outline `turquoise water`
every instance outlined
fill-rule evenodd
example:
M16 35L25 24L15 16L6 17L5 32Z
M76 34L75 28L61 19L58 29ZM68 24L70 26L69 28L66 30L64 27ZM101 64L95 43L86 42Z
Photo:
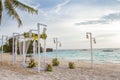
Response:
M120 63L120 49L94 49L93 52L93 58L94 62L109 62L116 63ZM59 59L70 60L77 60L90 61L91 59L91 57L90 50L59 50L57 51L58 57ZM47 52L46 55L47 58L55 58L56 56L56 51L55 50L52 52ZM41 54L41 57L44 57L44 54Z
M94 50L93 51L93 58L95 62L107 62L120 63L120 49L96 49ZM59 50L57 51L58 55L58 58L68 60L77 60L90 61L91 59L91 55L89 50ZM51 58L55 58L56 56L56 51L52 51L54 52L47 52L46 57ZM44 54L40 55L43 56L43 55Z

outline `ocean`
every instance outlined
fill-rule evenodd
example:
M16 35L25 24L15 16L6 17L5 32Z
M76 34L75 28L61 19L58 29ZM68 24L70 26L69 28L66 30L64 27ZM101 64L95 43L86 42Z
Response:
M56 50L58 51L54 50L52 51L54 52L46 52L46 57L49 58L56 58L56 52L57 54L59 59L67 60L71 60L84 61L91 61L91 54L89 49L78 49L70 50L72 49L68 50ZM93 61L96 62L105 62L116 63L120 63L120 49L118 48L107 48L109 49L105 48L107 49L93 49ZM41 57L44 57L44 54L41 54Z
M55 58L56 56L56 52L58 54L58 58L60 59L69 60L75 60L86 61L90 61L91 59L91 55L90 50L84 49L79 49L81 50L77 49L75 50L57 50L59 51L54 50L53 52L48 52L46 53L46 57L51 58ZM110 62L115 63L120 63L120 49L114 48L116 49L110 48L106 49L93 49L93 58L94 62L109 62L112 63ZM44 54L41 54L41 56L44 56Z

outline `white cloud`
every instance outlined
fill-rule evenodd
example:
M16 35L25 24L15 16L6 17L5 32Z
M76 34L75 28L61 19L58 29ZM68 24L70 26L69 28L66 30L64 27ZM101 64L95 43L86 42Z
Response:
M116 12L118 13L110 13L107 15L103 15L100 19L96 20L91 20L83 22L77 23L75 24L78 25L85 25L98 24L110 24L111 22L118 21L120 20L120 12Z
M59 12L62 8L62 7L66 5L71 1L69 0L63 0L65 1L57 5L54 9L55 13L59 13Z
M120 2L120 0L115 0L119 2Z

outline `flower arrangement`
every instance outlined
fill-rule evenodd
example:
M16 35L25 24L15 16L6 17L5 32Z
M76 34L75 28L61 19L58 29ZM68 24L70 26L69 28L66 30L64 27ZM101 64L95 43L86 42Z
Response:
M69 64L68 65L70 69L74 69L75 67L75 66L74 62L69 62Z
M52 65L54 66L58 66L60 63L58 59L56 58L55 57L52 61Z
M31 60L28 66L26 67L31 68L36 67L37 64L36 63L33 58L32 60L31 58Z
M46 67L46 71L50 71L51 73L52 69L52 65L51 64L47 64Z

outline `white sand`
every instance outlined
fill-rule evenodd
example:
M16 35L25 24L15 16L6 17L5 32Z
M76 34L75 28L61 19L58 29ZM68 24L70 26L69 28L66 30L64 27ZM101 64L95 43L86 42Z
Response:
M70 61L60 60L61 65L57 67L53 67L53 71L52 72L48 72L42 71L39 73L32 69L29 69L22 66L20 61L21 59L19 56L18 61L16 65L12 65L11 62L12 64L12 56L8 54L4 54L3 59L4 57L4 62L0 63L0 80L120 80L120 64L101 63L96 63L95 62L94 67L92 70L90 67L90 63L86 62L78 61L74 61L76 65L76 68L74 69L69 69L68 66L68 62ZM47 62L51 63L51 59L48 59Z

